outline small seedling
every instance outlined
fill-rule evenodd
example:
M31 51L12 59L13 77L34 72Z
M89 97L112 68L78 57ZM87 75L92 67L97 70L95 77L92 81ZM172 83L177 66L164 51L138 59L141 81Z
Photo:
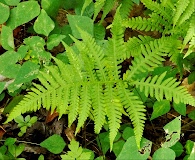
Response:
M15 138L7 138L4 143L4 145L0 147L0 159L3 160L26 160L23 158L17 158L23 151L25 146L23 145L25 144L21 144L17 145L15 143L17 139Z
M20 132L18 134L19 137L23 136L26 132L27 128L30 127L37 121L37 117L35 116L34 115L31 119L29 115L28 114L25 118L21 115L19 116L18 117L14 119L17 124L18 122L18 127L20 128Z

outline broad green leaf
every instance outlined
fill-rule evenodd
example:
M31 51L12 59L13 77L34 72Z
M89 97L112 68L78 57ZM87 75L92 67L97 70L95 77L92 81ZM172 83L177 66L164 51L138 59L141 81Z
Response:
M56 45L60 45L59 44L66 36L65 35L57 34L53 34L49 36L47 43L47 48L50 50L54 48L52 47L58 46Z
M12 145L15 143L17 139L16 138L12 138L11 137L7 138L4 144L5 145L7 146Z
M193 73L192 71L188 77L188 83L191 84L195 82L195 71L193 71Z
M192 140L187 140L185 147L186 151L186 153L190 156L188 156L187 160L194 160L195 158L195 142L191 141Z
M18 61L19 57L17 53L13 51L8 51L4 53L5 54L0 55L0 63L1 65L0 70L0 74L8 78L14 78L16 77L19 70L21 66L17 64L18 65L14 64ZM10 63L7 63L8 62Z
M100 133L96 139L98 143L98 146L102 148L101 149L103 153L103 154L107 154L105 153L109 150L110 146L109 136L109 132L102 132L104 133Z
M16 147L15 152L15 156L17 157L24 151L25 145L21 143Z
M52 19L49 17L44 9L42 9L40 14L36 20L33 27L36 33L46 35L44 36L48 36L50 32L54 29L55 25Z
M38 160L44 160L44 156L42 155L41 154L38 158Z
M0 18L1 16L0 20L0 24L2 24L8 20L10 14L10 10L8 6L0 2Z
M125 141L124 140L120 140L116 142L113 144L113 151L116 157L118 156L122 149L124 144L125 144Z
M62 26L62 27L57 24L55 24L55 28L54 29L51 33L52 34L59 34L67 36L62 40L68 45L70 45L73 41L70 37L69 35L72 35L72 31L70 25L68 25Z
M60 7L61 1L62 0L41 0L41 5L42 9L44 9L47 13L48 15L54 18L56 18L56 16Z
M17 53L19 57L19 60L22 60L26 55L29 49L29 46L26 46L22 45L18 48Z
M170 107L170 102L167 100L163 100L161 101L157 101L154 103L152 117L151 115L151 120L152 120L162 115L167 113L168 111L169 113Z
M30 118L32 119L29 120L29 123L34 124L36 121L37 123L37 118L38 117L34 116Z
M7 5L14 6L18 5L20 1L21 0L3 0L5 1Z
M129 137L134 136L134 130L130 127L126 127L123 132L122 136L126 141Z
M11 112L12 110L24 97L23 95L17 95L19 96L15 96L11 101L4 109L3 113L4 115Z
M45 148L51 152L51 153L58 154L62 152L66 144L63 139L60 135L55 134L51 136L42 142L41 141L40 146Z
M183 153L183 150L184 152L182 144L179 142L178 142L173 146L169 148L172 149L175 153L177 158L178 157Z
M188 117L193 120L195 120L195 110L194 110L192 111L188 114Z
M181 128L181 116L180 116L176 118L164 126L163 129L165 130L166 136L166 141L162 144L162 148L163 147L165 148L170 147L176 144L176 142L178 142L180 138Z
M15 122L19 124L20 123L24 123L24 119L22 115L20 115L14 119Z
M39 15L40 11L40 7L37 1L24 1L26 2L22 2L18 4L16 8L11 9L10 16L7 22L6 21L6 25L10 27L12 29L14 29L19 26L30 21Z
M72 30L72 33L75 38L81 39L80 33L79 32L78 27L82 30L84 30L89 33L89 34L93 36L93 22L91 18L85 16L73 15L68 15L68 17L67 15L70 26Z
M36 64L30 61L28 61L24 63L19 71L17 76L14 82L8 86L9 91L12 92L20 88L22 84L26 82L30 82L32 80L36 78L39 71L39 65Z
M175 110L176 111L180 114L184 116L186 115L186 104L182 103L175 103L174 101L173 106L173 107Z
M1 43L2 47L6 50L13 50L15 46L14 45L13 30L9 27L3 25L2 27L1 36Z
M195 142L191 141L192 140L187 140L186 143L185 147L186 151L186 154L190 154L193 150L195 143Z
M157 150L156 150L153 155L152 160L175 160L175 153L172 149L168 148L161 148Z
M4 89L5 84L7 83L5 82L0 82L0 95Z
M94 38L97 40L104 40L105 34L105 27L104 29L103 25L99 24L95 24L94 27Z
M129 138L128 139L125 143L120 153L116 159L117 160L122 160L126 159L131 160L135 160L135 156L136 158L137 159L142 160L146 160L150 154L152 145L152 142L144 138L142 138L140 146L142 151L143 148L143 153L140 153L137 147L136 140L135 141L135 136L133 136Z

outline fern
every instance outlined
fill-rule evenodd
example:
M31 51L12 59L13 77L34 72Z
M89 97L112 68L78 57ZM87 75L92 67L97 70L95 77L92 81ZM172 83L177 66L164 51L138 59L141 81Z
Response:
M195 4L194 0L187 0L183 1L179 1L177 5L177 8L175 16L173 18L174 22L174 26L177 22L178 24L179 25L180 25L185 21L191 17L191 16L195 11Z
M157 75L152 78L151 77L145 78L144 78L140 81L136 81L132 83L136 85L142 92L144 89L144 92L146 96L151 95L149 96L154 97L159 101L163 100L164 96L165 96L166 99L172 101L172 97L174 101L174 102L178 103L181 102L186 104L195 105L195 99L191 96L189 94L185 88L181 86L179 86L179 82L176 82L176 79L172 78L164 79L166 74L166 72L165 72L158 77Z
M177 3L177 7L176 5L177 8L173 18L173 23L175 26L178 21L180 17L187 7L189 3L189 0L179 0Z
M143 36L139 35L138 37L133 37L128 40L125 44L126 48L127 51L128 49L129 53L128 51L125 59L130 58L130 56L135 57L136 57L136 56L141 54L141 47L139 46L144 45L151 43L149 42L154 40L154 39L148 36Z
M127 19L129 15L131 10L132 10L133 6L133 4L132 0L121 0L120 5L121 3L120 12L122 19Z
M69 62L70 63L64 63L57 58L53 57L55 64L45 68L46 72L42 71L38 77L41 84L34 84L34 88L25 97L13 110L10 114L6 122L7 123L23 113L30 111L36 111L42 107L52 111L56 110L59 114L59 119L63 114L68 114L68 123L69 127L75 120L78 120L76 134L90 116L94 121L94 132L99 134L104 124L108 122L110 134L109 135L111 149L121 123L122 114L126 111L133 124L137 145L139 149L144 127L145 119L145 107L140 99L131 91L135 88L138 88L145 93L146 96L152 96L159 100L166 98L171 101L180 102L187 104L195 105L194 99L187 91L184 87L179 86L179 82L172 78L165 79L166 72L160 76L149 77L150 73L164 61L164 56L177 52L178 50L175 46L178 42L177 38L179 34L168 36L163 36L159 40L144 36L130 39L124 43L124 34L125 28L122 24L124 19L127 15L126 10L121 17L121 8L119 7L116 12L111 28L112 38L108 38L105 46L99 46L93 37L78 27L82 40L82 42L71 36L74 42L73 46L69 46L63 42ZM131 56L135 57L132 64L127 72L121 77L120 75L121 63L127 58ZM163 18L167 18L165 14L166 8L161 9L158 13L156 10L161 6L155 2L143 2L150 7L155 6L153 10ZM100 3L102 5L104 1L95 1ZM155 14L150 17L159 17ZM164 24L169 28L171 26ZM136 47L138 48L136 52Z

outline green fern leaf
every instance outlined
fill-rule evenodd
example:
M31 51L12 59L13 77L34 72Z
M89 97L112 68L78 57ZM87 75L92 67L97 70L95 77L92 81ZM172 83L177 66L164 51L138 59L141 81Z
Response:
M159 14L169 21L171 20L171 17L170 16L172 12L169 8L165 8L162 4L151 0L141 0L141 1L147 8L156 13Z
M95 125L94 129L95 133L99 134L102 127L105 122L105 117L106 113L105 108L105 100L104 95L102 89L102 85L99 83L95 84L97 85L93 85L92 90L92 95L93 111L92 110L94 118Z
M70 127L71 125L76 119L78 115L79 106L79 102L80 88L79 86L75 84L75 85L71 87L70 92L70 104L68 108L69 109L68 120L68 126Z
M141 54L141 45L145 45L151 43L149 42L154 40L154 39L148 36L142 36L140 35L137 37L130 38L125 44L127 52L128 51L126 56L125 59L131 58L130 57L130 56L135 57Z
M166 39L165 37L157 40L155 40L150 42L150 45L146 44L145 46L141 45L141 48L142 54L136 56L133 62L132 61L132 66L130 66L130 70L128 70L124 77L125 80L130 80L137 79L141 73L151 71L156 67L160 65L164 60L163 56L167 55L167 52L169 52L171 39Z
M166 72L165 72L159 76L154 76L153 78L149 77L146 79L144 78L140 81L136 80L138 81L132 82L141 90L139 91L144 91L144 92L146 96L151 95L149 96L154 97L159 101L163 100L164 96L165 96L166 99L172 101L173 99L175 103L177 103L181 102L186 104L195 105L195 100L188 92L183 86L179 86L179 82L176 82L176 79L172 78L164 79L165 75L166 77Z
M121 4L120 11L119 11L121 15L122 20L123 19L127 19L129 15L131 10L132 10L133 6L133 1L131 0L123 0L119 3Z
M178 22L178 25L180 25L186 21L187 19L191 19L189 18L191 17L194 12L195 14L195 1L194 0L190 0L190 1L187 7L181 16Z
M120 15L119 8L116 12L116 15L112 24L111 33L113 38L108 40L108 44L106 50L106 55L108 55L106 58L106 62L107 68L109 68L108 72L108 76L112 79L116 80L119 79L119 72L120 66L117 65L121 63L123 63L122 62L126 56L126 49L124 45L124 39L123 41L124 31L125 31L123 27L119 24L122 23L122 19Z
M139 16L139 17L132 18L127 20L127 21L124 22L124 26L127 27L134 29L140 30L143 31L160 31L162 32L163 30L161 24L160 26L161 22L160 20L164 20L159 16L158 15L155 17L159 17L155 19L156 18L143 18Z
M94 5L94 13L93 20L94 22L98 14L101 10L104 5L106 0L96 0L95 4Z
M192 38L195 34L195 29L194 25L195 19L195 13L194 13L190 21L189 27L186 35L184 39L183 44L186 45Z
M122 104L118 100L116 95L116 91L112 91L117 89L115 88L114 88L113 84L108 84L106 85L105 94L106 108L106 112L108 117L108 121L110 133L109 132L110 146L110 150L112 150L114 140L117 134L118 130L120 127L121 120L122 114Z
M118 88L118 92L120 96L121 102L123 104L127 111L130 116L130 118L133 124L134 129L135 137L138 147L139 148L140 148L140 144L144 128L144 124L146 119L145 117L145 113L143 112L146 112L145 105L144 107L143 102L140 101L138 97L133 94L133 93L128 91L124 85L120 83Z
M78 122L76 130L75 134L76 132L77 134L80 128L81 127L82 127L84 123L89 116L89 114L91 107L91 102L90 93L91 95L90 89L91 87L86 84L87 85L83 85L81 89L80 103L79 112Z
M117 0L106 0L104 5L103 8L103 12L100 22L101 24L102 22L106 16L111 10L114 6L116 1Z

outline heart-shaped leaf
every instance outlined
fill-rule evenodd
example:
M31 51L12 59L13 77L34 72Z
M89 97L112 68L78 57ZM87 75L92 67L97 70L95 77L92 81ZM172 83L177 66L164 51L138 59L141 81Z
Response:
M62 152L66 144L63 139L60 135L55 134L51 136L42 142L41 141L40 146L45 148L51 152L55 154L58 154Z
M39 34L44 34L42 35L48 36L50 32L54 29L55 25L52 19L49 17L44 9L42 9L40 14L36 20L33 27L34 27L35 32Z

